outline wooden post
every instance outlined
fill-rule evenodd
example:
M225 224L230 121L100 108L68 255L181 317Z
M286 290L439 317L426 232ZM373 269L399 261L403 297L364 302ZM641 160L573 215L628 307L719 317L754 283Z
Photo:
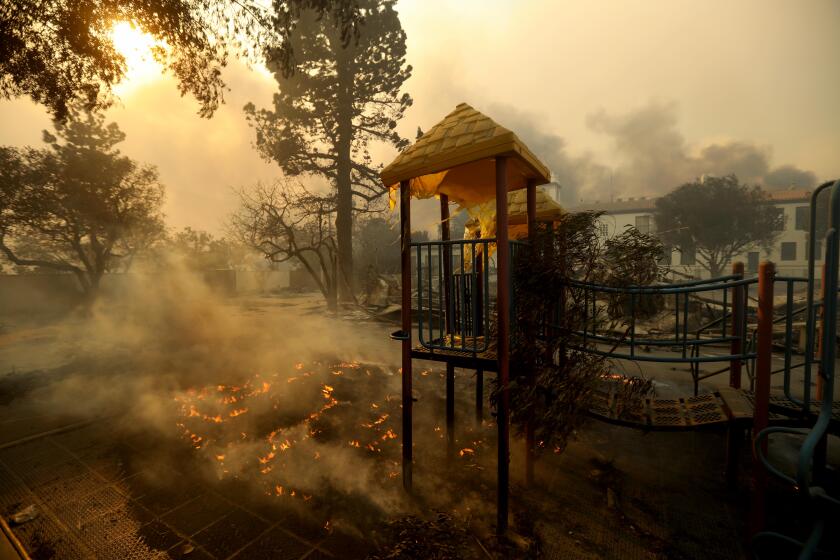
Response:
M740 338L744 333L743 325L744 317L744 304L745 300L744 296L745 286L741 285L732 288L731 296L732 308L731 334L733 338L731 342L730 351L730 355L741 355L744 341ZM730 361L730 373L729 386L737 389L741 389L742 365L742 359L738 358ZM734 262L732 269L732 274L737 276L742 280L744 275L744 262Z
M498 373L501 392L497 407L498 438L497 489L497 534L502 535L506 532L508 525L509 475L509 395L508 391L509 373L510 283L510 248L508 240L507 157L501 156L495 159L496 230L497 258L497 330L498 340L497 347Z
M410 191L409 180L400 182L401 255L401 308L402 331L408 337L402 341L402 463L403 485L406 490L410 491L412 487L412 472L413 450L412 418L413 408L412 385L411 332L412 328L411 313L411 250Z
M772 365L772 333L775 268L773 263L765 261L760 264L758 276L758 314L757 337L757 354L755 376L755 406L753 422L753 439L768 425L770 388ZM767 473L763 465L754 454L752 468L752 492L750 522L750 533L752 536L763 529L765 518ZM767 440L762 441L762 453L767 454Z
M525 482L526 486L532 486L534 481L534 468L536 456L535 427L532 415L527 419L525 439ZM528 179L526 187L527 224L529 240L533 243L535 242L536 228L536 179ZM527 337L535 338L538 333L532 332L524 334ZM533 385L534 381L533 377L528 381Z

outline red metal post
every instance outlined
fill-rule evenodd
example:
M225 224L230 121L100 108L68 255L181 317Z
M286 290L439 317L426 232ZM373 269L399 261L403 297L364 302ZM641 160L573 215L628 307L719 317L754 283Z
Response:
M758 276L758 305L757 350L755 377L755 405L753 423L753 438L768 425L770 387L772 364L772 333L775 268L774 263L765 261L760 264ZM767 472L762 464L754 454L752 465L753 481L750 520L750 533L754 535L763 528L765 517L765 498L767 479ZM767 440L762 441L762 452L766 455Z
M525 482L527 487L533 485L534 479L534 467L536 458L535 437L535 430L533 418L529 417L526 425L525 450ZM533 244L536 233L536 180L529 179L526 186L527 225L529 238ZM525 335L533 338L537 334L532 332ZM534 383L532 378L529 382Z
M402 332L408 337L402 341L402 464L403 484L405 489L410 491L412 486L413 438L412 429L412 415L413 411L412 384L411 333L412 328L411 313L411 251L410 192L409 181L401 181L400 186L401 253L401 306Z
M455 431L454 426L455 418L454 385L455 369L453 365L447 362L446 367L446 423L447 459L451 460L454 456L455 448ZM444 264L442 272L444 276L445 306L446 304L445 319L447 334L452 334L452 318L449 314L451 293L451 247L445 243L442 247L444 254ZM440 194L441 237L442 241L450 241L450 220L448 195Z
M476 327L475 336L488 336L484 329L484 279L483 275L485 274L483 256L479 256L474 264L476 275L476 291L475 295L476 317L475 323ZM480 425L483 421L484 383L484 371L480 367L476 372L475 401L475 413L476 423Z
M452 317L450 313L452 291L451 287L452 279L451 245L443 244L443 267L445 299L445 318L446 334L452 334ZM448 195L440 194L441 235L442 241L448 241L451 239L450 226L450 216Z
M730 355L741 355L743 347L743 341L741 338L744 333L744 300L745 285L731 287L732 316L731 325L731 334L733 338L731 342ZM742 361L740 358L731 360L730 365L730 373L729 386L737 389L741 389L742 365ZM732 269L732 274L738 276L741 280L744 275L744 262L734 262Z
M509 474L509 395L508 391L509 373L510 283L510 250L508 237L507 168L507 158L502 156L495 159L495 172L497 263L497 332L498 338L497 349L498 371L501 393L498 403L497 418L498 430L497 499L497 532L500 536L506 532L508 525Z

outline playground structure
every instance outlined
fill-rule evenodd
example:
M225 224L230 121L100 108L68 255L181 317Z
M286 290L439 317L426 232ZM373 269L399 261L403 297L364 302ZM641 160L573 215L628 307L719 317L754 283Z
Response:
M824 492L819 482L825 467L826 434L840 427L840 415L832 403L836 337L836 297L838 290L838 230L840 226L840 182L822 184L812 195L810 229L809 278L777 277L772 263L762 263L757 278L745 278L742 263L735 263L731 276L663 285L615 287L569 280L566 290L579 290L587 304L583 330L569 333L572 348L617 360L684 364L690 368L695 394L677 398L649 398L629 407L607 383L591 407L591 414L609 422L651 430L676 430L715 426L728 429L727 481L737 483L737 459L745 431L750 430L755 445L750 530L758 538L781 537L802 547L802 558L807 558L818 546L827 510L840 504ZM468 105L461 104L384 169L380 178L394 191L399 190L402 269L402 325L391 337L402 343L402 472L405 489L412 488L412 363L415 358L446 363L446 427L448 451L454 451L454 368L476 370L476 416L483 415L483 376L486 371L496 372L501 390L495 413L498 427L497 530L501 535L507 529L509 486L509 385L512 305L516 303L511 280L512 260L540 221L554 222L562 210L548 206L537 187L549 181L549 171L515 135ZM814 508L814 530L806 543L762 532L767 472L789 481ZM805 435L796 479L786 476L766 460L767 437L779 432ZM441 240L411 243L410 198L440 198ZM674 315L673 330L653 333L637 329L636 302L653 295L665 298ZM601 332L596 328L597 302L611 292L629 298L628 333ZM816 201L819 194L830 189L832 199L820 299L815 296ZM450 239L449 202L478 210L476 238ZM804 359L795 365L792 351L794 319L804 316ZM774 325L783 325L784 367L772 369ZM728 372L729 386L708 394L698 394L700 380ZM525 481L532 484L535 447L531 430L525 430ZM701 302L716 316L705 324L689 327L689 309ZM784 285L784 314L774 318L775 283ZM784 374L784 395L770 395L771 374ZM806 288L806 306L794 308L796 287ZM802 369L802 390L795 395L792 371ZM724 367L702 374L700 365L717 363ZM814 400L810 392L815 364L817 388ZM757 306L750 306L750 290L757 291ZM741 387L744 368L749 376L749 387ZM518 192L525 189L524 213ZM417 320L415 341L413 309ZM558 327L549 320L546 328Z

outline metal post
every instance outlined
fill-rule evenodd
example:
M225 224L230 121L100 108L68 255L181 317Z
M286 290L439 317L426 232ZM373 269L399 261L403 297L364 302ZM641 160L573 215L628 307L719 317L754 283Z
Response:
M772 262L765 261L760 264L758 278L758 314L757 337L757 356L755 370L755 406L753 422L753 439L768 425L770 387L772 364L773 293L775 274L775 268ZM752 465L753 480L750 521L750 531L753 535L763 529L765 517L765 496L767 480L767 471L759 459L754 455ZM766 456L766 438L762 443L762 451Z
M827 277L827 267L829 260L827 257L822 267L821 290L821 300L824 304L820 307L818 328L813 329L817 336L817 348L816 352L819 360L815 391L815 400L821 404L825 398L833 399L833 395L824 395L825 374L826 375L823 365L824 339L824 334L826 331L826 321L827 317L825 311L826 296L830 292L826 289ZM821 481L825 474L825 469L827 458L827 433L819 441L815 447L813 459L813 474L815 482ZM807 395L806 391L803 391L803 395ZM833 297L837 297L835 293Z
M818 360L818 373L816 381L815 394L815 400L819 402L823 401L823 396L824 374L822 366L823 344L823 338L825 319L824 305L821 305L817 317L817 325L814 330L817 345L815 355ZM820 301L825 302L826 294L826 263L823 263L822 268L820 294Z
M452 278L451 245L447 243L442 243L443 256L443 269L441 272L444 276L445 319L446 333L449 336L452 332L452 315L450 312L451 308L452 286ZM441 239L445 242L450 240L450 217L448 196L444 194L440 194Z
M411 259L410 189L409 181L401 181L400 186L401 253L401 314L403 334L408 336L402 342L402 459L403 485L406 490L410 491L412 487L413 438L412 429L412 415L413 409L412 386L411 331L412 326L411 317Z
M534 481L534 468L536 457L535 428L532 414L527 421L525 433L525 480L526 486L532 486ZM527 222L528 234L529 239L533 247L535 245L536 227L536 179L528 179L526 189ZM531 339L536 338L537 332L529 332L524 335ZM534 383L533 376L529 381L530 385Z
M480 425L483 421L483 410L484 388L484 373L483 369L477 369L476 372L475 405L475 415L476 423Z
M455 451L455 409L454 396L455 374L455 366L451 363L447 362L446 367L446 431L447 453L447 460L451 461L454 457Z
M497 487L497 534L502 535L506 532L508 524L509 474L509 396L508 389L509 375L510 279L510 261L508 236L507 171L507 159L503 155L495 159L496 230L497 250L497 327L498 341L497 345L498 375L501 391L497 407L498 438Z
M744 292L745 286L741 285L731 288L732 292L732 339L730 349L730 354L734 356L740 356L743 350L744 342L741 337L743 332L744 310ZM742 358L737 358L730 361L730 373L729 386L737 389L741 389L742 365ZM738 276L738 280L743 279L744 273L744 263L740 261L733 263L732 274ZM727 312L724 307L724 314Z
M454 424L455 411L454 398L454 381L455 367L450 363L446 363L446 419L447 459L451 460L454 456L455 441ZM444 266L441 272L444 276L444 286L446 306L447 311L450 309L451 293L451 246L445 242L442 246L444 253ZM441 237L442 241L446 242L450 241L450 225L449 202L447 194L440 194L440 201ZM445 318L447 336L452 334L452 319L451 314L447 312Z
M732 301L731 333L732 339L730 347L730 355L740 357L730 360L730 373L729 386L736 389L741 389L742 367L742 361L741 356L744 346L743 336L744 306L744 294L745 286L741 285L732 288L731 303ZM739 462L742 444L745 436L743 427L730 422L727 431L726 466L726 478L728 489L733 490L737 487L738 479ZM740 261L733 263L732 272L740 280L744 278L744 263ZM724 319L721 324L725 325L726 308L724 305Z

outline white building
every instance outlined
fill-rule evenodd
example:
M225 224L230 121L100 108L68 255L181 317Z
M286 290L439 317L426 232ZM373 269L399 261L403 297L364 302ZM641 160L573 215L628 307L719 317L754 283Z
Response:
M755 247L735 257L732 261L743 261L747 275L756 274L760 260L769 260L775 263L778 275L807 277L807 252L809 208L811 191L806 189L793 189L769 191L770 198L779 210L784 213L784 224L782 232L769 251ZM607 238L622 232L628 226L633 226L642 232L655 234L655 213L656 197L618 199L603 203L596 202L576 207L574 211L593 210L605 212L601 219L601 232ZM697 263L694 254L666 248L666 255L662 262L678 274L699 278L708 277L710 273ZM822 259L822 241L817 239L816 250L818 261Z

